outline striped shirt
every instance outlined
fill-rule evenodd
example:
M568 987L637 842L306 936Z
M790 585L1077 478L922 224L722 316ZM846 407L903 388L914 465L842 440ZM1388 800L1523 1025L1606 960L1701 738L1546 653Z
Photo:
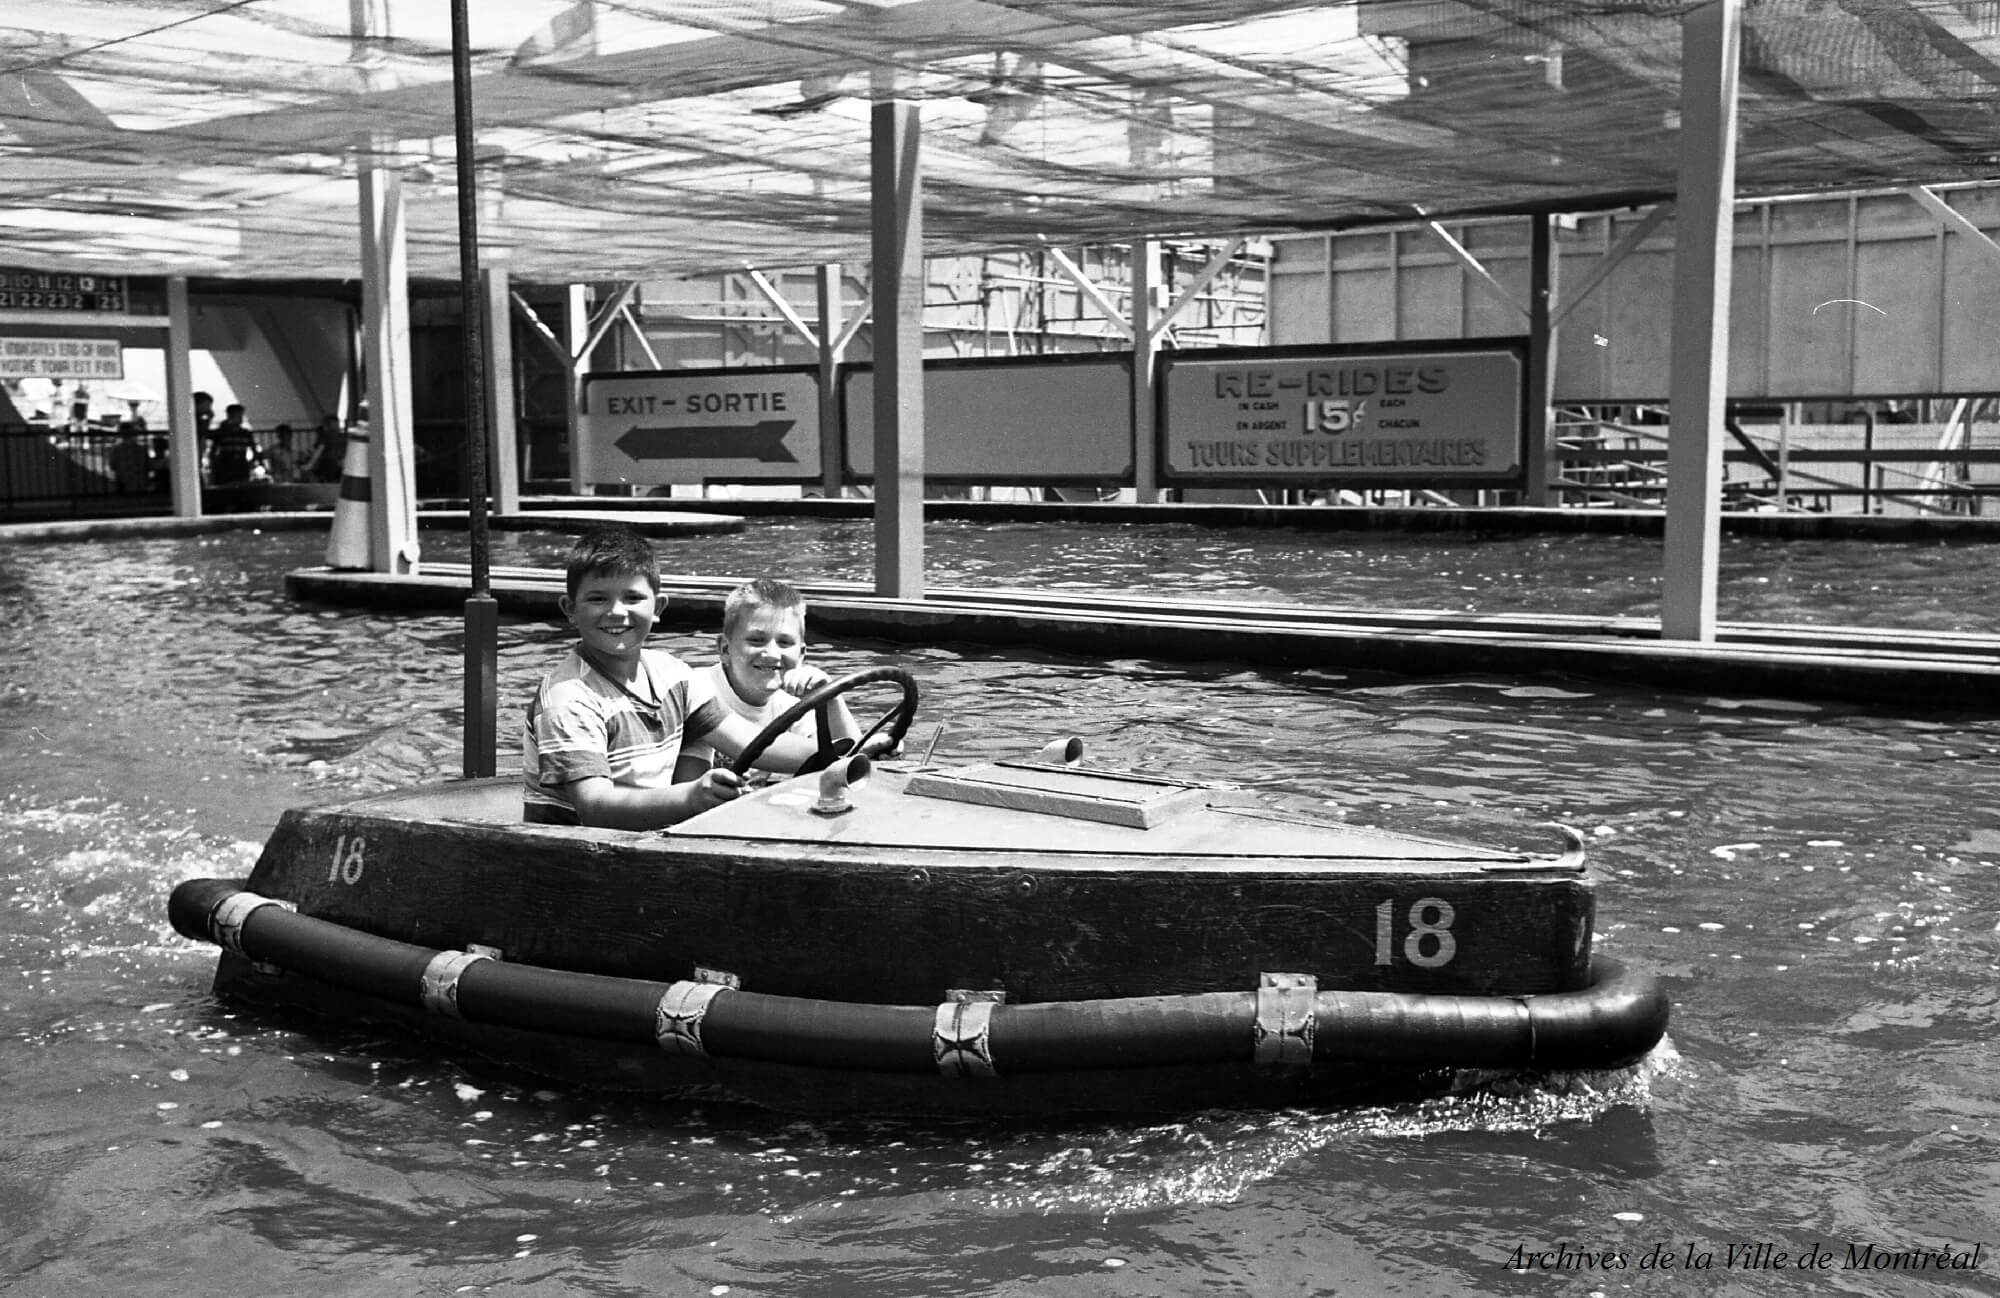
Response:
M705 736L726 714L706 684L670 653L642 649L637 674L629 688L605 675L574 649L545 677L527 712L523 742L524 814L528 823L579 824L579 818L567 788L573 781L598 775L624 786L654 788L670 786L683 731Z

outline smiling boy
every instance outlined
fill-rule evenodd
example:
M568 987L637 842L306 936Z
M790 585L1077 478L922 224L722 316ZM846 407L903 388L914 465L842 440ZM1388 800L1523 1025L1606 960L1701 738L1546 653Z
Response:
M719 661L701 674L716 698L751 726L761 729L829 678L824 671L804 663L806 600L792 585L771 577L759 577L736 588L725 599L722 631L718 638ZM685 738L675 772L676 781L694 780L717 763L717 751L705 738L690 735ZM859 731L844 700L836 697L827 707L829 740L852 742ZM815 717L803 716L788 732L816 745L818 736Z
M524 815L529 822L646 830L673 824L739 796L741 780L721 767L677 783L673 771L684 734L706 738L724 753L741 753L758 729L718 702L711 688L674 655L643 646L663 606L654 549L644 537L624 529L603 529L581 536L570 551L561 610L578 635L577 645L544 679L528 710L524 739ZM790 735L780 737L757 763L770 769L794 770L814 755L815 744Z

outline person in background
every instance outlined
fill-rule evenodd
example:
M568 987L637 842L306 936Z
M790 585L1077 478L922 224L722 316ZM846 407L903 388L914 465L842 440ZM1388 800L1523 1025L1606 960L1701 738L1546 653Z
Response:
M110 451L110 464L118 492L126 495L143 494L153 488L155 477L151 463L147 422L139 412L140 401L128 400L128 417L119 421L117 428L118 439Z
M291 482L297 480L297 463L293 450L294 430L288 422L280 422L271 431L269 444L263 452L270 480L276 482Z
M725 599L722 629L717 642L719 661L701 673L717 699L759 730L830 679L822 669L804 664L806 602L792 585L772 577L761 577L736 587ZM675 781L693 780L718 763L716 749L702 738L684 739L675 770ZM859 731L844 700L836 697L828 707L830 744L851 746ZM810 714L797 720L788 732L818 746L817 719Z
M324 414L315 429L315 444L307 459L300 465L300 475L303 480L336 483L340 481L343 473L346 447L346 434L335 414Z
M675 783L674 768L684 733L707 740L732 757L746 750L758 730L718 701L701 678L677 657L643 646L666 600L659 592L658 561L650 541L627 528L603 528L582 534L570 551L560 609L577 633L578 643L545 677L526 711L523 748L524 818L530 823L656 830L739 797L742 781L730 769L714 768L692 781ZM814 745L796 736L780 736L757 761L765 769L794 771L816 756Z
M207 454L210 484L227 485L251 482L258 467L264 464L264 454L245 420L245 406L233 402L226 408L224 420L209 432Z

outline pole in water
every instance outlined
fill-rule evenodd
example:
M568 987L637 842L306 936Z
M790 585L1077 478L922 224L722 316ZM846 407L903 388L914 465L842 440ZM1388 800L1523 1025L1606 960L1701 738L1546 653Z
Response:
M485 345L483 310L479 293L479 266L473 121L470 82L467 0L451 0L452 55L460 264L465 414L465 454L471 559L471 594L465 605L464 775L469 779L496 773L497 651L497 603L491 596L487 505L490 487L486 453L487 414L484 393Z

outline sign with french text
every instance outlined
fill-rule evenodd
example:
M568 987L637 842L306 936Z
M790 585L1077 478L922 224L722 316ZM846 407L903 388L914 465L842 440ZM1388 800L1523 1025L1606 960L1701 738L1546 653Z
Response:
M0 337L0 378L16 379L33 377L55 380L121 380L124 376L122 343L116 339L11 337Z
M821 476L821 437L816 369L774 368L591 373L585 376L579 427L585 481L595 484L699 484L704 482L811 481Z
M1519 479L1522 471L1526 351L1517 344L1427 349L1275 349L1219 355L1203 352L1171 353L1161 358L1162 475L1170 479L1249 482L1362 481L1375 485L1464 483L1490 485Z

